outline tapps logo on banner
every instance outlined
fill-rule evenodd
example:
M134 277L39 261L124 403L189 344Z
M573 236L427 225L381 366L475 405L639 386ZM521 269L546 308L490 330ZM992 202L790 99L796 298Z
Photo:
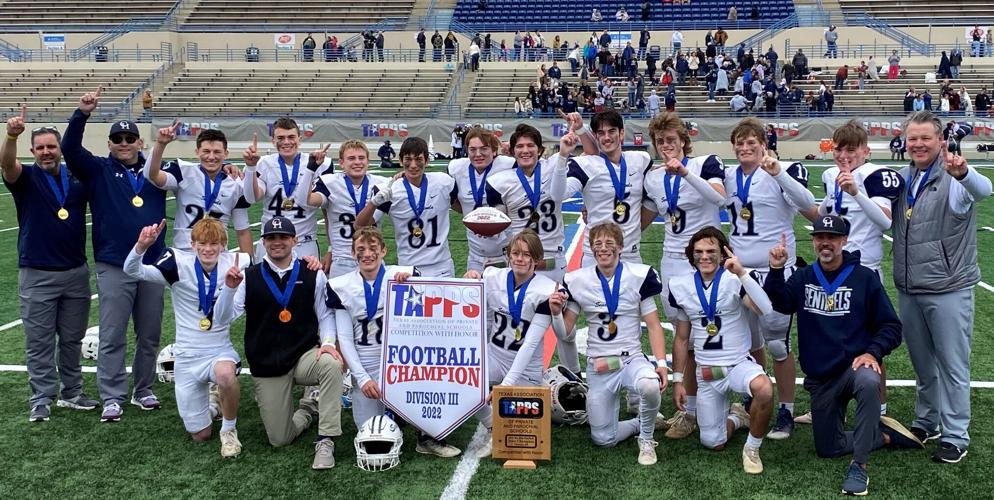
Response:
M197 136L202 130L221 130L219 123L215 122L201 121L196 122L180 122L180 125L176 132L178 138L192 138Z
M302 138L312 138L315 134L316 128L314 124L310 123L305 123L297 122ZM269 136L271 139L274 133L274 123L268 123L267 125Z
M394 137L405 138L409 135L408 128L408 124L404 123L361 123L363 137Z
M504 135L503 130L503 123L481 123L457 123L456 125L457 127L461 126L469 128L481 128L493 132L495 136L499 138Z
M403 283L389 282L383 336L381 390L385 404L398 415L430 435L440 438L448 434L483 406L489 389L487 374L485 295L480 281L459 279L437 280L413 278Z
M767 122L767 126L772 125L776 133L779 138L787 137L790 138L799 136L800 132L800 124L796 122Z

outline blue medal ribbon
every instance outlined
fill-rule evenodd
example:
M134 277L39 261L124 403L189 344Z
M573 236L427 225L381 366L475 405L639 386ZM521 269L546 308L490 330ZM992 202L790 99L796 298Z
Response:
M385 266L381 265L372 287L368 284L364 278L363 282L365 299L366 317L366 321L373 321L377 310L382 287L386 271Z
M682 178L679 174L675 175L668 173L664 175L664 186L667 204L667 213L672 217L676 217L678 213L679 190L682 182ZM685 157L682 161L683 166L686 167L689 159Z
M354 204L354 211L357 216L365 206L367 202L368 189L369 185L369 180L368 176L364 176L361 187L360 196L357 200L355 189L351 180L347 175L342 175L349 194Z
M736 169L737 194L736 195L744 207L748 202L748 198L752 179L756 172L756 171L746 177L743 174L741 166Z
M616 172L612 163L608 158L606 154L602 153L600 154L605 163L608 171L610 175L615 192L615 202L618 203L622 201L626 198L625 187L625 182L627 178L627 167L623 153L621 156L620 165L620 174Z
M60 164L60 177L61 191L52 176L48 174L44 175L56 199L57 203L60 208L63 208L68 194L69 187L68 170L65 164Z
M293 165L292 174L288 174L286 162L283 160L282 156L277 155L278 162L282 179L282 183L284 190L284 197L288 199L292 198L293 193L297 185L301 159L301 154L298 153L294 159Z
M286 310L298 277L300 268L300 260L295 259L293 265L286 287L283 291L279 291L279 286L273 278L268 270L262 269L262 274L264 281L279 305Z
M511 317L511 328L517 328L521 321L521 317L524 299L526 295L526 291L530 282L534 278L534 274L522 284L517 294L515 294L514 279L514 271L508 271L507 276L507 290L508 306Z
M476 171L474 166L471 163L468 168L469 173L469 177L472 194L474 201L474 209L482 206L487 176L491 170L493 165L492 163L485 168L478 186L476 179Z
M215 202L219 194L221 186L226 177L222 171L218 173L214 182L213 185L209 176L205 169L201 166L201 170L204 176L204 210L205 216L209 214L211 208Z
M814 265L812 266L818 282L825 292L826 297L831 297L855 268L855 264L851 264L843 268L832 282L829 283L821 267L821 263L816 261Z
M204 274L204 270L198 258L194 262L195 273L197 278L199 301L199 310L206 316L210 316L214 305L214 297L217 286L217 281L218 271L216 266L209 272L209 289Z
M695 286L699 301L707 319L710 324L714 324L717 311L718 293L720 281L725 268L719 267L711 284L710 300L705 296L703 280L700 271L697 271L694 276Z
M841 215L842 211L843 198L843 192L837 180L834 187L834 207L835 213Z
M122 166L126 173L132 187L135 196L139 196L142 190L144 185L145 179L140 169L137 173L133 173L129 168Z
M600 270L595 268L596 273L601 285L609 315L609 319L612 320L615 318L619 303L620 291L620 284L623 267L619 261L614 274L613 283L613 290L609 285L606 278L601 274Z
M515 163L514 168L520 183L522 186L533 210L537 212L540 201L541 195L541 163L536 164L533 174L533 186L529 184L527 179L521 168Z
M406 190L409 204L415 216L415 220L419 226L422 224L421 215L425 209L425 205L428 188L428 177L423 174L420 189L419 199L415 204L413 189L406 177L403 178L403 184Z
M928 167L923 174L917 190L913 189L914 168L909 174L909 177L907 183L907 192L906 196L908 209L913 208L917 199L921 194L923 192L933 167L936 164L934 163Z

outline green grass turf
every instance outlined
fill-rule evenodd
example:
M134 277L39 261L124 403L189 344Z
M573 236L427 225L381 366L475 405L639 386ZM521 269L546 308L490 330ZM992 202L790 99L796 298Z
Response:
M235 461L221 461L217 441L200 445L190 442L177 416L171 386L159 384L155 387L166 409L144 413L129 405L122 423L101 425L97 414L53 408L53 420L45 425L27 423L27 389L25 373L0 372L0 387L8 402L0 407L0 463L5 464L0 498L125 496L148 497L224 497L329 496L333 498L437 498L451 477L457 461L423 457L413 452L413 433L408 429L403 465L397 470L376 474L356 470L352 443L355 429L350 412L343 413L344 437L338 441L338 467L318 474L311 471L313 429L285 449L273 450L268 444L253 400L251 377L242 377L242 406L238 429L246 451ZM738 451L745 439L742 433L732 439L729 450L719 453L704 451L695 438L674 442L658 435L660 464L646 468L636 465L637 445L629 441L614 449L597 449L590 443L588 427L554 429L553 462L541 465L537 471L503 471L495 461L483 461L467 495L476 498L587 498L601 495L614 498L733 496L751 498L823 498L838 492L847 459L815 459L809 428L804 427L787 442L766 441L762 450L767 473L757 478L743 475ZM988 498L994 482L987 473L994 428L990 421L994 390L974 390L971 455L957 467L930 464L924 452L883 452L873 455L870 488L875 497L923 497L951 493L964 498ZM994 360L990 359L994 321L994 294L978 287L972 362L974 380L994 380ZM7 300L0 301L0 325L18 319L16 230L0 233L0 291ZM24 365L23 328L15 327L0 333L0 364ZM914 395L911 388L890 388L889 412L905 422L911 419ZM452 213L450 246L458 274L465 268L466 246L460 215ZM662 245L663 229L656 224L643 237L643 261L658 267ZM915 378L903 345L887 359L890 379ZM994 232L978 231L981 270L994 272L994 257L984 249L994 241ZM17 226L12 196L0 195L0 229ZM799 254L812 261L813 253L805 222L799 216L795 224ZM172 308L166 293L162 345L174 339ZM978 206L978 227L994 225L994 204L988 200ZM465 425L450 437L452 442L464 448L472 435L474 425ZM811 166L812 191L818 199L824 195L820 185L821 166ZM232 328L235 347L242 352L242 319ZM891 295L889 244L885 242L885 275ZM807 393L797 388L798 410L807 408ZM84 387L95 396L94 375L86 374ZM669 416L673 410L668 393L663 397L663 412ZM91 307L90 326L97 324L96 300ZM252 207L252 220L259 220L259 206ZM387 222L383 229L392 242L392 229ZM396 262L391 250L387 262ZM994 170L981 171L994 178Z

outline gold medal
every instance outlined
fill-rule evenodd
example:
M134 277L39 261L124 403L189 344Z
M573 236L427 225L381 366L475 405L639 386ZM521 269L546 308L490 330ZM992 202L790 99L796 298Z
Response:
M67 220L69 217L69 212L65 208L61 208L57 211L57 215L60 220Z
M615 209L615 213L619 216L624 216L626 212L626 208L624 204L620 203L617 203Z
M292 318L292 314L287 310L285 309L280 312L278 317L281 322L286 323L290 322Z
M203 317L199 322L199 328L203 331L207 331L211 329L212 325L212 324L211 320L206 317Z
M671 225L676 226L678 222L678 217L674 214L669 216L669 221Z
M290 210L293 208L294 204L292 198L288 198L283 201L282 205L282 209L285 210Z
M423 231L421 227L416 225L412 230L412 234L414 237L421 238L423 235Z
M533 223L537 223L539 221L540 217L539 213L534 211L533 211L529 217L529 222Z
M828 297L826 301L826 310L829 311L834 311L835 306L835 302L834 297Z
M143 206L144 202L142 197L137 195L133 197L131 201L133 206L139 208Z
M912 216L913 209L911 208L907 208L905 213L906 217L909 221Z
M719 328L716 323L709 323L705 328L708 335L711 336L715 336L719 332Z
M520 327L514 329L515 340L516 342L520 342L522 338L521 330Z
M613 335L616 334L617 330L617 325L613 320L608 323L608 329L609 333Z
M749 209L745 207L741 209L740 214L739 214L742 219L747 221L751 219L752 215L751 210L749 210Z

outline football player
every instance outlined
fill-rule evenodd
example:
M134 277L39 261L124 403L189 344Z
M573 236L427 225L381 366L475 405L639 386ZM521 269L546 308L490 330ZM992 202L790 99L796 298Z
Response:
M177 407L186 429L195 441L208 441L212 434L212 417L209 402L209 383L215 383L220 388L222 421L220 436L222 457L235 457L242 451L236 428L240 389L237 377L240 359L230 340L230 322L215 321L214 306L220 294L235 292L230 288L218 285L219 268L227 269L238 264L238 256L227 251L227 230L218 219L206 218L195 223L190 234L193 252L178 251L169 247L150 265L142 264L142 256L157 239L166 226L164 218L159 224L144 227L124 264L124 271L133 278L171 287L176 331L174 350L176 356L174 380Z
M692 275L695 271L693 264L686 259L685 251L692 235L706 226L720 227L720 211L726 196L724 185L725 172L723 162L715 155L689 156L692 151L691 140L686 126L676 113L664 112L653 117L648 126L649 136L657 153L663 160L663 168L655 169L646 174L644 199L641 214L642 229L647 228L659 214L664 217L665 236L660 270L663 284L663 297L668 297L669 283L673 278ZM688 400L670 421L666 436L674 439L686 437L696 429L697 391L694 356L688 356L685 386ZM664 299L663 309L668 319L674 320L677 310ZM674 329L681 325L674 321Z
M562 289L549 298L553 326L558 332L569 332L574 326L582 309L590 332L587 351L587 380L589 384L587 404L592 439L595 445L610 447L634 435L638 436L639 453L638 462L643 465L651 465L657 462L653 437L662 392L667 386L667 376L665 340L654 299L663 289L658 277L650 266L622 261L621 254L625 248L622 228L611 222L590 227L589 242L597 263L569 273L565 276ZM638 394L640 401L639 417L618 422L619 396L622 388ZM655 368L642 351L640 320L646 323L652 354L659 361Z
M753 278L761 285L769 271L767 253L784 235L790 255L787 266L787 277L792 272L795 264L795 243L793 224L795 212L802 213L809 221L818 217L814 196L807 190L808 172L801 163L784 164L767 151L765 125L756 118L745 118L733 129L730 138L739 166L726 167L725 188L729 194L727 208L731 218L730 242L743 265L751 269ZM793 412L796 370L788 336L792 317L775 312L758 316L746 310L753 336L753 354L761 366L765 366L764 341L773 358L777 387L779 401L776 422L768 437L779 440L788 438L794 430Z
M557 291L556 282L535 273L535 266L544 259L541 241L535 232L526 228L512 237L508 243L507 258L511 269L490 267L481 272L471 269L466 272L465 278L484 280L489 318L488 325L490 340L488 344L489 381L506 386L539 386L543 376L543 342L545 333L551 321L548 298ZM492 427L492 410L489 404L476 415L489 431ZM477 454L482 457L491 455L492 439L487 439L485 447Z
M759 474L764 470L759 451L772 411L772 383L762 367L750 355L752 337L749 326L749 318L742 313L747 309L760 316L772 312L771 302L762 288L747 272L739 260L730 250L725 236L718 227L707 226L694 233L685 251L685 256L695 269L694 274L677 276L670 280L667 302L676 310L675 320L679 326L674 340L673 355L674 378L673 398L677 408L683 408L685 399L684 374L689 349L696 360L694 373L690 376L697 379L698 391L697 419L702 444L713 450L721 450L734 431L744 426L749 428L749 435L742 452L743 469L750 474ZM741 405L732 405L730 415L728 396L731 392L747 394L753 398L748 415Z
M191 249L190 232L194 224L206 216L220 220L225 227L231 221L236 230L240 251L250 254L254 251L247 210L249 205L243 197L243 183L222 171L228 154L226 137L222 131L210 129L201 130L196 139L196 154L200 161L198 165L177 159L169 163L165 168L161 168L165 147L176 139L179 122L172 126L159 129L151 154L145 163L143 173L148 180L161 189L176 192L176 209L173 247L186 250Z
M276 120L272 127L272 139L278 153L263 156L259 155L257 137L254 133L252 144L243 151L242 157L245 163L244 196L248 203L263 202L262 221L263 225L276 215L286 216L292 221L297 231L298 245L295 251L298 256L320 256L316 239L318 210L309 206L302 206L293 202L298 188L307 193L312 186L302 184L304 172L310 161L316 161L321 173L330 173L332 166L329 160L325 158L326 147L308 154L299 152L301 138L299 126L292 118L283 117ZM255 260L259 262L266 253L260 240L256 247Z
M341 144L339 151L339 165L343 171L336 173L327 173L319 177L312 191L300 190L295 195L296 205L324 209L328 215L330 244L327 254L331 255L330 277L336 277L350 272L356 269L357 265L351 254L352 238L355 228L355 220L362 209L366 206L374 187L385 185L390 180L384 177L368 173L369 153L367 146L360 140L349 140ZM315 162L310 162L301 181L303 185L311 185L319 165ZM382 213L377 211L373 216L378 220Z
M468 157L452 160L448 166L448 173L455 181L458 199L451 208L459 213L466 214L486 204L485 186L489 177L499 172L511 169L514 164L514 159L507 156L498 156L501 145L499 140L493 132L475 126L466 135L465 141ZM468 229L466 231L468 246L467 269L482 273L485 267L489 265L505 266L504 250L507 243L508 231L489 237L481 236Z
M356 270L332 279L328 283L327 306L336 312L335 317L341 349L353 377L352 392L352 411L357 429L371 417L384 414L385 409L379 387L382 344L382 333L388 276L399 282L419 273L411 266L384 266L383 260L387 253L387 246L379 230L373 227L358 226L354 232L352 254L358 265ZM455 457L462 451L442 440L437 440L419 431L416 452L444 457Z
M404 170L381 188L374 186L372 198L357 216L356 226L369 226L374 224L376 210L389 214L394 228L398 262L417 267L422 276L439 277L454 277L454 266L449 247L449 208L456 198L455 179L444 173L428 173L424 171L429 159L428 145L422 138L409 137L402 143L399 157Z

